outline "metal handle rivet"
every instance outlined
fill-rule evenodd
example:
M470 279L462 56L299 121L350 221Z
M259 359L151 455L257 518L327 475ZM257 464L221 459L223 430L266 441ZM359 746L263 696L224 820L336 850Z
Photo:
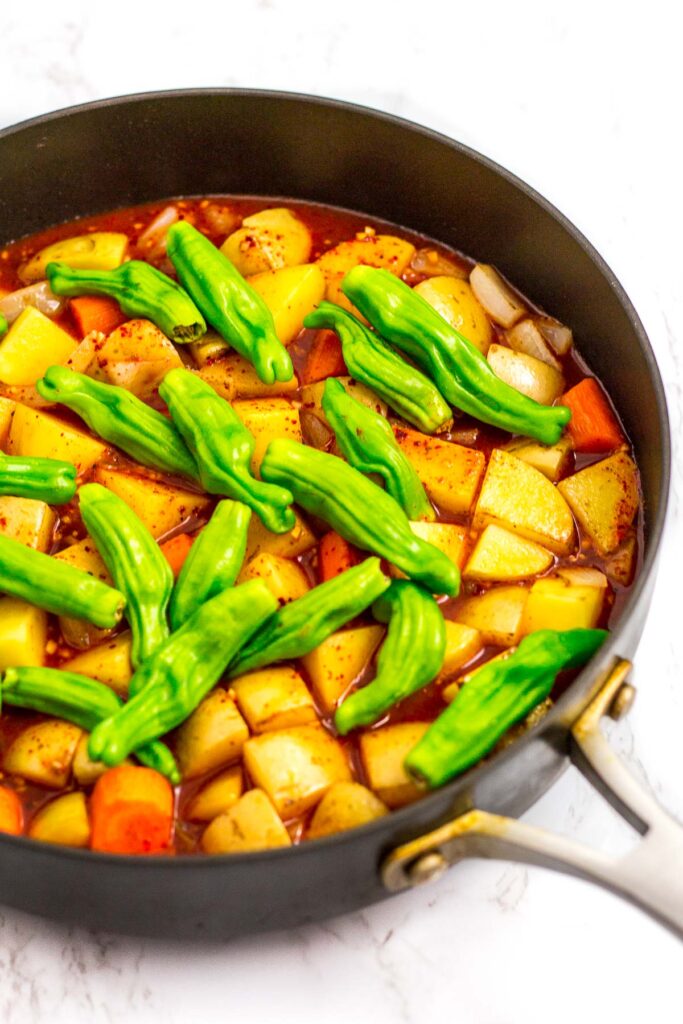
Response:
M421 855L409 865L406 872L411 885L416 886L435 880L445 873L448 867L448 863L443 854L437 851L433 851Z
M634 702L636 694L635 688L630 683L624 683L619 689L614 697L608 712L610 717L614 720L617 721L624 717L630 710Z

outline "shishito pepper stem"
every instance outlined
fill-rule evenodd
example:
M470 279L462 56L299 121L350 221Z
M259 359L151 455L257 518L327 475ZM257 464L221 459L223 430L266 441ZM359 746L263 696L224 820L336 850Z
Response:
M446 399L454 406L484 422L515 434L521 434L551 445L558 441L571 416L570 410L563 406L544 406L527 397L498 378L480 351L453 327L416 292L388 271L361 265L350 270L342 280L342 291L361 311L373 326L389 343L407 354L432 378Z
M19 598L55 614L85 620L101 628L111 628L120 621L125 604L125 598L122 593L63 561L38 552L15 540L0 535L0 591Z
M378 655L376 676L369 683L349 695L337 709L334 718L335 727L343 735L360 726L371 725L396 703L430 683L442 668L446 647L446 628L442 613L433 597L418 585L407 581L394 581L373 605L373 615L381 622L388 623L387 635Z
M306 328L328 328L334 330L341 342L345 364L352 377L372 389L400 416L423 432L431 434L452 419L452 413L444 398L431 380L396 354L378 335L370 330L348 311L330 302L324 301L303 320Z
M227 257L187 221L178 221L170 227L167 237L167 252L183 285L195 301L209 322L224 339L253 364L260 379L267 384L290 381L294 375L290 356L278 338L271 313L263 300L246 281Z
M428 729L420 741L409 753L404 765L412 776L432 787L441 785L477 762L488 753L507 729L524 716L549 695L557 675L563 669L580 667L591 658L603 643L607 633L600 629L576 629L564 631L542 630L528 635L508 657L487 663L464 684L452 703Z
M73 464L56 459L37 457L0 455L0 494L33 499L56 505L64 504L72 499L76 492L76 469Z
M130 260L111 270L80 270L69 267L66 263L52 262L47 264L46 274L53 292L58 295L70 297L95 294L108 296L116 300L124 313L130 317L142 317L152 321L174 342L180 344L197 341L206 331L206 324L200 312L188 294L174 280L144 261Z
M172 571L158 544L148 529L126 502L111 491L97 483L83 485L79 490L79 501L81 516L118 589L126 596L126 616L132 631L131 662L136 668L158 648L170 635L166 612L173 585Z
M124 388L101 382L61 366L50 366L35 387L44 399L62 404L79 415L98 436L115 445L141 464L164 472L196 478L198 474L194 460L174 426L167 418L147 405Z
M110 766L118 765L128 754L173 729L188 717L217 682L239 649L277 608L277 601L262 580L253 580L238 587L224 591L205 603L138 669L130 684L135 695L118 711L96 726L89 738L89 756Z
M262 479L289 487L298 505L330 524L335 531L356 546L381 556L436 594L456 595L461 577L458 568L442 551L414 535L404 511L391 496L340 458L290 440L276 439L270 443L261 466Z
M398 445L391 427L385 418L351 396L337 378L327 378L322 399L323 411L334 432L340 449L349 464L364 474L378 474L384 481L386 490L399 504L410 520L434 520L435 513L417 473Z
M19 667L6 669L0 689L0 707L2 702L64 719L90 732L99 722L118 711L123 705L118 696L106 685L91 678L76 673L41 667ZM155 769L165 775L174 783L180 782L180 774L171 751L161 741L154 741L135 750L134 755L142 764Z

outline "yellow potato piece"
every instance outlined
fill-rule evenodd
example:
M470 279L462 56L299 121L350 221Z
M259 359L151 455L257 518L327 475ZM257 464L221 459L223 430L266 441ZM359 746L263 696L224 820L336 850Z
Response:
M81 792L74 792L55 798L38 812L32 821L28 831L29 836L36 840L79 848L88 847L90 839L90 825L85 794Z
M468 537L468 530L464 527L450 523L410 522L411 531L423 540L435 546L450 558L458 568L462 568L466 560Z
M310 256L312 242L310 233L304 223L291 211L285 208L270 208L246 217L242 222L242 226L228 237L221 247L221 252L228 257L242 275L247 277L265 272L306 263Z
M199 776L231 763L240 757L244 745L249 735L249 731L233 700L225 690L217 689L202 701L197 708L178 730L176 746L177 756L182 775L185 779Z
M638 472L633 461L625 452L621 451L564 479L558 485L558 489L568 503L582 528L592 541L599 554L607 555L616 550L628 533L638 509L639 501Z
M77 342L65 331L33 306L27 306L16 319L5 336L0 342L0 382L12 385L34 385L37 380L42 377L49 366L66 362L78 346Z
M473 526L478 532L492 522L540 544L557 554L571 553L575 538L574 523L571 511L559 490L538 470L509 452L499 449L493 449L475 510Z
M50 506L42 501L3 494L0 498L0 533L25 545L43 553L48 552L52 545L56 519L56 514Z
M115 232L92 232L58 241L42 249L18 269L19 276L24 284L42 280L46 275L46 267L49 262L63 262L73 269L112 270L122 263L127 252L129 242L126 234Z
M470 681L479 669L491 663L504 660L510 656L516 648L513 646L488 659L484 662L480 662L470 670L454 681L445 686L442 692L443 699L450 704L455 698L464 684Z
M0 672L8 668L25 665L32 666L42 666L44 662L47 637L47 612L15 597L2 596L0 600Z
M560 371L533 356L519 352L498 344L491 344L486 358L497 377L519 392L543 405L551 405L564 392L564 377Z
M455 621L446 620L446 649L443 664L436 681L442 683L479 654L483 647L483 642L479 630Z
M245 562L261 551L287 558L293 558L309 550L316 545L317 541L315 535L296 509L293 509L295 516L295 526L285 534L274 534L264 526L258 516L252 515L248 529Z
M361 826L386 815L388 811L387 806L367 788L355 782L339 782L329 789L318 805L313 815L307 834L308 839L319 838Z
M523 616L528 594L528 588L517 586L502 586L492 588L480 595L466 598L458 605L453 613L457 621L479 631L484 644L490 644L498 646L510 646L519 642L521 634Z
M209 384L220 395L230 401L234 398L256 398L282 395L297 391L299 384L295 374L289 382L276 382L270 386L261 381L253 365L238 353L230 350L227 355L200 368L199 376Z
M235 765L221 772L204 785L193 798L187 809L187 816L190 820L201 821L210 821L231 808L241 797L243 790L243 779L241 766Z
M206 496L158 482L146 477L137 476L110 468L98 467L94 475L95 480L115 493L130 506L157 539L179 526L187 520L205 514L212 504L212 500Z
M620 547L609 556L605 563L605 569L608 576L615 582L625 587L632 581L635 569L637 553L637 544L635 536L631 535L622 543Z
M7 442L12 418L16 404L13 400L4 397L0 397L0 449L4 450Z
M75 672L97 680L107 685L120 696L125 697L133 672L131 660L131 633L126 631L104 641L76 656L61 666L65 671Z
M141 399L147 399L152 395L167 372L183 365L182 361L175 347L165 335L149 320L135 319L127 322L116 329L96 349L94 363L88 374L109 383L123 387Z
M488 524L481 534L463 572L463 577L483 581L511 581L520 580L546 572L553 563L554 559L552 554L540 545L519 536L494 524Z
M370 660L383 638L384 630L380 625L370 625L336 632L327 638L316 648L302 659L302 663L312 684L317 701L325 712L330 713L336 708L338 702L358 677Z
M317 803L334 783L351 780L351 773L345 752L340 743L318 725L306 725L264 733L249 739L244 745L244 762L251 779L266 792L283 821L299 816Z
M7 774L20 776L28 781L50 788L60 789L67 785L71 774L71 768L77 745L83 731L71 723L56 719L50 719L27 727L13 741L4 756L3 769Z
M52 556L77 568L112 586L113 582L108 570L99 553L92 538L88 536L83 539L61 550Z
M287 666L272 666L232 679L231 684L239 708L252 732L258 733L305 724L318 721L312 697L303 679L294 668Z
M21 404L17 404L10 429L7 445L7 453L13 455L47 457L72 462L80 476L85 473L106 453L107 446L100 441L73 427L56 417Z
M390 808L397 808L417 800L424 793L408 775L404 767L404 761L410 750L421 740L429 726L427 722L410 722L391 725L363 733L360 738L360 753L365 774L368 784L378 797Z
M443 441L406 428L396 428L395 433L399 446L415 469L431 500L443 511L453 514L468 514L473 504L485 466L485 457L482 452L457 444Z
M494 336L493 329L484 309L476 298L468 282L451 276L436 276L425 280L415 286L415 291L424 299L453 327L485 355L488 351Z
M338 304L347 309L357 313L355 308L341 291L341 283L346 273L359 264L385 269L400 277L408 267L415 253L415 247L410 243L396 236L377 234L372 231L365 231L351 240L344 241L322 254L317 262L325 277L325 298Z
M292 342L302 329L304 317L314 309L323 298L325 289L325 282L321 269L315 264L304 264L266 272L250 277L248 282L263 299L272 314L278 339L286 346Z
M307 576L301 567L295 561L262 551L244 566L240 573L238 581L240 583L257 578L261 578L276 599L282 604L295 600L308 592L310 588Z
M298 411L287 398L271 397L258 399L233 401L233 409L243 423L255 438L256 443L251 462L252 472L257 475L267 447L271 440L278 438L291 439L299 442L303 440Z
M363 384L349 377L335 377L342 385L350 396L360 402L379 415L386 416L387 412L387 405L370 389ZM313 413L323 422L329 425L322 407L322 399L327 381L323 380L312 384L304 385L301 389L301 398L302 408Z
M207 827L202 837L202 847L205 853L213 854L242 853L292 845L287 831L265 793L259 789L252 789L246 793L226 812L219 815Z
M77 783L82 786L92 786L108 768L104 763L92 761L88 752L89 733L84 733L79 740L77 745L72 764L72 769L73 775Z
M225 341L214 331L209 328L200 341L190 343L187 347L196 365L201 369L211 362L221 359L230 349L230 345ZM227 395L228 399L233 396Z
M569 436L565 434L555 445L547 446L526 439L516 440L506 445L505 449L541 472L555 484L565 472L569 466L572 450L572 444Z
M594 628L598 622L604 600L605 592L604 587L575 584L560 576L538 580L532 585L524 611L521 632L525 634L541 629L565 630L579 628Z

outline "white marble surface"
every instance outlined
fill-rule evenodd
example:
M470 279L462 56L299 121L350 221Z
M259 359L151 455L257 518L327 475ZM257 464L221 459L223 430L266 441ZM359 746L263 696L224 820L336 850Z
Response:
M148 4L34 0L31 6L7 2L0 7L0 125L83 100L142 90L207 85L258 86L316 92L374 105L440 129L488 154L533 184L582 228L625 284L649 331L668 388L677 454L670 522L658 588L637 661L638 700L629 720L613 730L614 745L663 802L683 819L680 556L683 548L681 422L683 316L680 251L683 218L681 201L680 56L671 3L530 3L376 2L347 0L342 4L281 0ZM289 1022L364 1020L472 1024L535 1024L585 1019L680 1021L681 947L668 933L636 911L588 885L536 870L491 863L463 865L435 885L328 924L222 946L172 946L89 934L0 909L0 1019L5 1024L222 1021ZM614 851L624 848L629 832L572 771L529 814L527 819Z

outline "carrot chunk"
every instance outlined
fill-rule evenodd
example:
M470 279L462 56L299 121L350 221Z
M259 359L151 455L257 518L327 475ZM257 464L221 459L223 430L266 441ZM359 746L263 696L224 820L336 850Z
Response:
M14 791L6 787L0 786L0 833L7 833L15 835L20 835L23 831L23 808L19 797Z
M560 403L570 408L572 415L568 428L575 451L582 453L599 453L613 450L623 444L625 439L608 399L597 380L593 378L586 378L562 396Z
M168 561L175 577L177 577L192 546L194 539L187 534L180 534L161 544L160 547L162 552Z
M114 299L108 297L83 295L70 300L70 310L76 325L82 337L94 330L109 334L128 319Z
M174 796L170 783L159 773L149 768L130 765L120 765L107 771L96 781L91 800L91 848L99 851L124 854L148 854L168 852L171 846L172 836Z
M321 582L325 582L337 576L358 563L359 559L358 551L336 532L330 531L321 538L319 545L319 562Z
M332 330L320 330L314 340L309 352L303 371L301 383L306 384L315 383L332 376L344 376L349 372L344 361L341 343L338 337Z

